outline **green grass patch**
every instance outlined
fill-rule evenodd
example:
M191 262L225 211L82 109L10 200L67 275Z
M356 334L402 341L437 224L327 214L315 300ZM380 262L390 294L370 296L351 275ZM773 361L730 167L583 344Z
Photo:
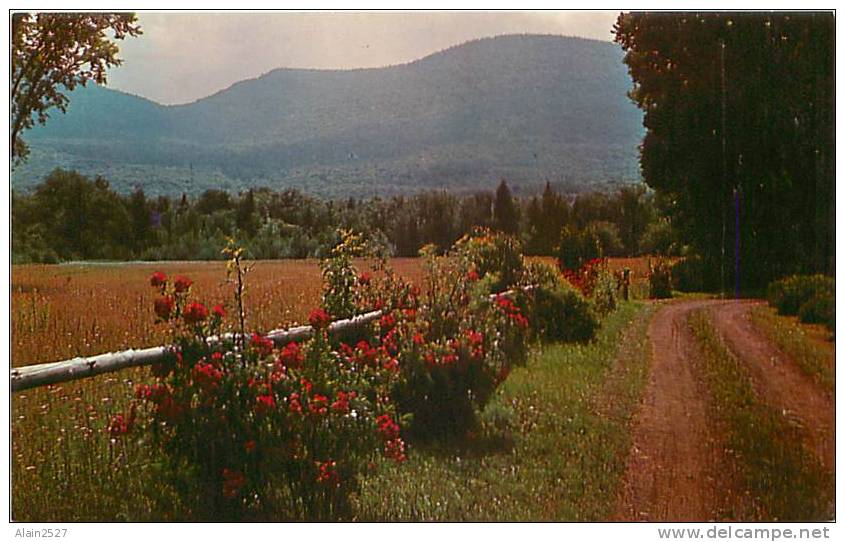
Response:
M727 445L737 459L754 503L751 519L765 521L819 521L832 519L833 507L834 478L823 470L816 459L802 449L800 436L795 428L791 427L776 410L759 401L743 364L726 346L702 309L691 314L690 325L701 347L701 365L713 397L713 415L717 422L726 429L728 437Z
M613 513L617 490L630 446L629 422L647 378L649 353L645 334L654 306L627 302L605 319L595 341L587 345L549 345L532 355L526 366L514 370L482 415L483 429L460 446L413 449L408 461L402 465L381 464L363 481L357 503L358 519L369 521L593 521L606 519ZM615 398L609 407L601 405L608 393Z
M814 339L810 326L799 323L796 318L778 315L773 307L759 306L752 309L751 314L753 325L778 347L782 351L791 357L805 373L812 377L827 390L833 392L835 385L835 358L832 343L826 341L819 331Z

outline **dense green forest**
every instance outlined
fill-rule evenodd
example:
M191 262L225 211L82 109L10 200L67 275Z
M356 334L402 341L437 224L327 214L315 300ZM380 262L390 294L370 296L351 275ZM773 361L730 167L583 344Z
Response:
M30 193L12 192L12 256L15 263L103 259L132 260L154 260L221 259L227 237L233 237L246 247L250 258L263 259L319 257L336 244L339 228L352 229L386 240L396 256L415 256L423 245L434 244L444 250L475 227L486 227L518 235L523 240L527 254L556 256L563 231L587 232L605 256L676 252L680 250L667 221L658 219L658 199L642 185L626 187L614 193L592 193L564 197L547 185L542 194L528 198L515 198L504 180L494 189L462 195L444 191L428 191L409 196L362 199L322 200L291 189L277 192L264 187L233 194L212 188L195 197L149 197L139 189L128 195L120 195L101 177L90 179L76 172L56 170Z
M93 84L70 91L66 114L52 113L46 125L36 125L25 134L32 154L12 172L13 187L29 191L57 167L108 178L116 191L127 194L140 185L150 196L182 194L198 195L210 187L237 193L259 185L279 190L291 188L322 198L389 196L433 189L472 192L486 179L507 179L514 193L540 192L547 181L561 192L592 190L599 184L638 183L637 146L643 136L642 113L625 97L629 83L619 46L609 42L556 36L519 35L484 39L460 45L407 64L377 69L337 70L278 69L189 104L168 106Z
M779 277L795 273L833 273L835 268L834 13L686 13L629 13L620 15L615 27L616 39L622 46L633 83L631 97L643 111L646 134L641 147L641 166L645 182L670 203L664 210L700 258L705 284L711 289L758 288Z

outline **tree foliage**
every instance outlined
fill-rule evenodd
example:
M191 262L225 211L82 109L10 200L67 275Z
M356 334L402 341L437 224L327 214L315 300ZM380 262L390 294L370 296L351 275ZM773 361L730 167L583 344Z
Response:
M616 41L622 45L633 84L630 97L645 112L644 123L647 131L641 147L641 166L645 182L667 199L669 216L688 242L701 254L711 286L718 284L723 268L727 284L733 284L735 224L734 206L738 200L741 279L744 286L760 286L772 278L794 272L832 272L834 261L833 228L834 152L834 21L832 13L627 13L619 16L614 30Z
M109 36L116 40L139 35L141 31L134 14L124 13L115 14L103 13L40 13L34 14L19 12L12 15L12 38L10 96L11 107L10 130L12 159L20 160L26 157L29 149L20 135L37 121L43 125L49 116L47 111L54 107L63 112L67 109L68 99L64 92L71 91L78 85L84 86L90 81L100 84L106 83L106 72L109 67L120 65L122 61L117 57L118 48Z

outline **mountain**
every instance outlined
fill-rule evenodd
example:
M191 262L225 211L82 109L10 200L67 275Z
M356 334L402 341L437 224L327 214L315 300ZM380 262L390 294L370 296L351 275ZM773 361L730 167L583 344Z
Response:
M54 113L46 125L34 128L24 135L33 150L27 163L13 171L13 184L20 188L32 187L55 167L73 168L89 175L101 174L122 192L141 185L148 194L196 193L210 187L238 190L251 186L297 187L315 195L334 197L382 195L446 187L461 190L492 187L504 177L517 191L531 191L548 181L568 189L638 181L637 148L643 133L641 112L625 97L631 84L618 46L607 42L555 36L513 35L468 42L403 65L372 69L338 70L277 69L255 79L241 81L220 92L186 105L164 106L136 96L96 86L74 90L66 115Z

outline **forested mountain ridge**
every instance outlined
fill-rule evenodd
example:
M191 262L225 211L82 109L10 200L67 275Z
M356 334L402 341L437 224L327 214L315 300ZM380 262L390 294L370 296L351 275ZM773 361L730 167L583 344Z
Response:
M490 187L505 177L516 192L540 190L547 180L561 190L589 189L601 184L639 181L637 146L643 134L640 111L625 97L630 84L618 45L579 38L524 35L482 39L454 47L407 64L377 69L335 70L278 69L188 104L167 107L136 96L96 86L73 91L67 114L53 113L48 123L25 134L33 151L27 163L12 172L16 189L37 185L54 166L106 177L118 191L126 192L139 185L149 194L199 193L210 187L236 190L263 185L276 189L294 187L315 195L333 197L384 195L443 187L467 191Z

